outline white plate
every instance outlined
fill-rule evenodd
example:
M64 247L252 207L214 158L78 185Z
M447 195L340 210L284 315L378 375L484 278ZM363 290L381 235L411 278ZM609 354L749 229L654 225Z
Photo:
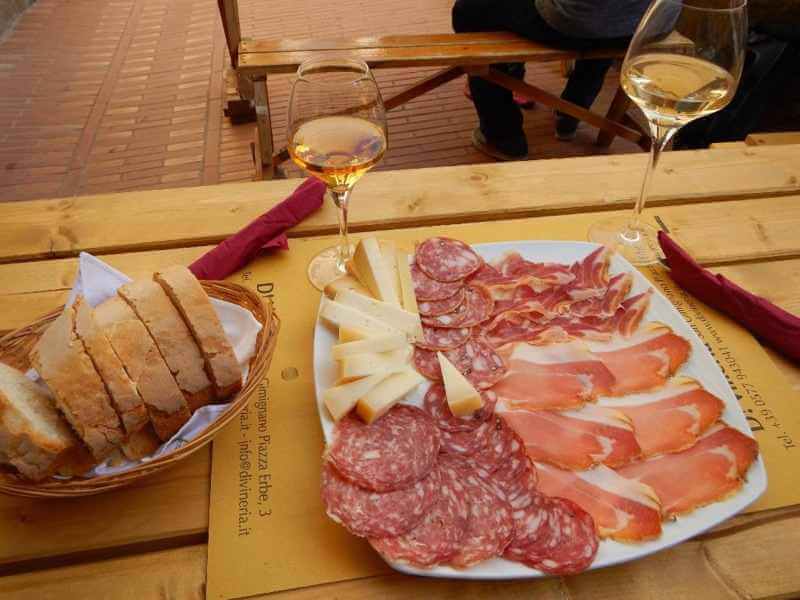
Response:
M609 540L601 541L595 561L589 569L595 569L635 560L677 544L698 535L740 512L757 499L766 490L767 480L763 462L760 456L747 473L747 480L741 490L730 498L699 509L672 522L663 522L663 533L658 539L638 544L625 544ZM745 417L728 383L709 351L668 300L637 270L624 258L615 254L611 260L610 269L611 275L626 271L633 273L634 279L631 295L653 288L654 292L645 320L663 322L689 341L692 347L690 358L677 374L694 377L709 391L724 401L725 407L722 417L729 425L752 437ZM588 255L597 245L586 242L534 241L477 244L472 246L486 261L494 261L511 251L519 252L524 258L541 262L557 262L569 264ZM425 576L470 579L508 579L542 577L547 575L518 563L496 558L464 570L441 566L426 570L389 562L390 566L401 572ZM334 424L321 401L321 391L335 384L336 368L329 349L337 342L336 330L317 319L314 340L314 365L317 402L322 427L326 441L331 441ZM404 402L420 406L425 392L430 384L426 382L410 395Z

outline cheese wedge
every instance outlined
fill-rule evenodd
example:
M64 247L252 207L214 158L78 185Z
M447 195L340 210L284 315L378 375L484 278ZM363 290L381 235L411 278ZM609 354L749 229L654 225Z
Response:
M413 339L422 340L422 327L419 315L411 313L395 305L361 295L350 290L343 290L336 295L336 302L342 305L350 307L368 316L408 335Z
M331 352L332 358L339 360L352 355L367 353L376 353L385 352L402 348L407 346L408 342L406 336L401 333L396 334L386 334L353 341L341 344L334 345Z
M442 373L446 396L449 408L453 415L461 417L468 416L472 414L483 406L483 401L481 395L459 370L448 360L442 352L438 352L437 354Z
M387 267L377 240L373 238L362 238L358 243L352 259L352 266L355 270L361 283L367 287L375 298L394 305L399 306L399 301L395 290L396 286L393 281L391 272Z
M408 366L411 353L411 346L407 344L402 348L382 353L375 352L358 354L343 357L339 364L340 370L340 381L345 382L381 372L396 372Z
M397 306L402 306L402 301L399 290L398 269L396 259L396 254L397 250L395 242L387 240L380 240L379 245L385 265L390 274L390 278L393 289L394 295L397 301Z
M423 377L412 368L407 368L402 371L390 375L374 387L359 400L356 407L357 414L367 423L371 423L387 412L393 406L415 388L423 381Z
M409 255L405 251L396 250L396 263L398 274L398 282L402 307L407 311L414 314L418 314L419 312L410 269Z
M383 321L377 319L351 306L348 306L336 301L323 297L321 301L320 316L324 319L341 328L346 327L365 332L375 332L376 334L395 333L401 332L400 330ZM353 292L349 292L352 296L372 300Z
M390 374L382 372L341 385L336 386L323 391L322 396L322 400L334 420L338 421L351 411L356 405L359 399L365 395Z
M334 299L337 293L343 290L348 289L366 296L372 297L371 292L364 286L352 275L344 275L327 284L324 289L325 295L329 298Z
M385 332L377 331L372 331L361 329L354 327L341 326L339 329L338 339L340 343L344 343L354 341L366 339L370 337L377 337L387 335Z

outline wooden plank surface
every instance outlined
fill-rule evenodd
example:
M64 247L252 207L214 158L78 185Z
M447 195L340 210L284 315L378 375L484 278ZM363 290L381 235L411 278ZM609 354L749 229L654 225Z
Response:
M592 157L381 172L367 175L353 192L351 223L353 231L443 223L488 220L630 207L639 190L646 160L645 154ZM219 242L283 199L296 187L300 180L259 182L0 204L0 262L71 256L83 250L101 253L201 245ZM675 152L664 155L662 170L657 174L649 206L795 193L800 191L800 145L779 147L749 147L745 149ZM327 200L321 210L289 232L293 237L334 233L337 227L335 207Z
M775 145L800 144L800 132L776 132L774 133L759 133L749 134L745 140L745 144L750 146Z

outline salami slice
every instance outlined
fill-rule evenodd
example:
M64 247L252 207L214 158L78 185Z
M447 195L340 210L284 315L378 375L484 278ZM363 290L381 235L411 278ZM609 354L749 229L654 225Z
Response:
M464 344L472 336L472 329L468 328L446 328L430 327L423 325L424 342L417 342L416 346L429 350L442 351L454 349Z
M530 504L525 508L514 510L512 514L515 524L515 532L512 540L502 555L507 559L528 564L530 556L537 560L541 557L537 553L541 547L547 547L554 535L554 531L557 527L557 515L549 498L541 494L535 494Z
M445 430L440 430L441 440L441 452L446 454L467 456L478 452L488 444L492 436L495 424L491 421L481 423L475 430L453 432Z
M594 520L589 514L572 501L562 498L550 498L551 514L554 514L555 525L552 532L552 538L544 548L543 556L535 556L543 550L537 547L536 552L531 552L532 546L528 546L528 551L524 561L528 565L550 574L559 575L572 575L586 570L592 563L596 555L599 543Z
M423 316L421 319L424 325L431 327L452 328L473 327L489 319L493 310L494 302L490 294L483 286L469 285L464 288L464 300L454 311L434 316Z
M466 459L475 468L488 473L492 473L498 469L506 462L510 454L515 438L512 430L500 419L495 417L486 422L490 429L485 445L469 455Z
M515 433L506 459L491 476L491 480L503 496L511 505L515 509L525 508L531 503L536 492L537 474L535 466L528 456L524 445Z
M448 298L442 300L432 301L423 301L418 303L419 315L431 317L441 315L455 311L465 300L465 295L464 288L460 288L455 294Z
M429 475L406 488L384 493L366 490L353 484L340 476L334 467L328 463L324 463L322 470L322 497L328 515L335 521L346 527L352 534L362 537L381 537L402 535L412 529L421 522L428 510L438 501L440 480L437 468L433 469Z
M430 278L413 262L410 268L415 291L415 296L419 302L434 301L441 301L451 297L456 294L463 288L463 281L441 282Z
M422 375L427 378L434 381L442 381L442 375L440 366L436 352L415 346L413 358L416 370Z
M353 416L346 417L337 424L333 442L327 452L327 459L344 478L361 487L378 492L387 492L408 487L426 476L434 466L440 445L440 434L432 418L420 408L404 405L397 405L381 418L368 425Z
M468 522L465 534L460 544L458 552L450 559L450 564L456 568L467 568L493 557L501 555L514 536L514 521L510 505L499 495L489 483L474 470L464 472L464 480L470 509Z
M465 376L469 381L479 389L488 389L503 377L507 369L501 356L491 347L483 341L472 338L463 345L445 353L447 357Z
M468 417L461 417L454 415L450 410L443 385L437 382L431 386L425 396L423 406L424 410L432 416L439 429L451 432L459 432L472 431L491 416L496 400L496 394L490 391L481 392L485 406Z
M418 246L415 255L415 261L422 271L429 277L438 281L449 282L463 279L479 269L483 263L482 259L474 252L470 246L461 241L449 238L439 237L434 237L426 240Z
M428 568L448 560L457 552L467 529L469 508L466 498L464 485L460 480L459 471L446 460L442 460L438 467L440 478L440 497L438 501L417 526L406 534L395 537L370 538L370 542L375 549L389 561L403 563L422 568Z

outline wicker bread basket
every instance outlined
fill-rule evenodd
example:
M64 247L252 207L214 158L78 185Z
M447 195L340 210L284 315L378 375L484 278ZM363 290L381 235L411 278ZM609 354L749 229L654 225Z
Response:
M0 492L27 497L75 497L95 494L129 485L173 465L210 442L215 435L243 409L265 376L270 365L278 334L280 323L270 304L265 304L253 291L233 283L202 281L202 285L210 297L234 303L250 311L262 327L256 342L255 354L251 360L248 378L241 390L230 401L230 405L224 413L196 438L177 449L123 473L86 478L76 477L69 479L50 478L40 482L28 481L9 468L0 467ZM63 307L40 318L33 323L0 338L0 361L25 371L29 368L28 353L49 324L62 312Z

